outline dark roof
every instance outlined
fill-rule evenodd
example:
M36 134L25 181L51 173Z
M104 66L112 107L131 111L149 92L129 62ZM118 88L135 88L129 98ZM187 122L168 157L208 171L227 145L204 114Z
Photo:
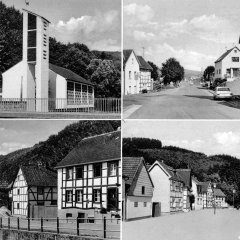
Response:
M239 48L237 48L236 46L228 50L218 58L215 62L216 63L221 61L235 48L239 50L237 51L240 51Z
M133 51L132 49L125 49L127 50L123 50L123 55L124 63L126 63L126 62L130 56Z
M202 187L202 191L203 193L207 193L207 192L210 182L201 182L200 184Z
M45 168L41 166L33 165L28 165L26 166L21 166L20 169L22 170L23 174L28 186L43 186L41 187L47 186L45 187L50 186L54 187L57 186L57 175L56 173Z
M110 132L99 135L86 138L81 141L78 146L73 149L59 164L58 162L57 168L69 166L81 165L91 163L122 159L121 158L121 133L119 130L114 132Z
M192 185L191 180L191 169L177 169L177 175L181 178L187 188L188 187L190 189Z
M22 10L27 12L31 14L42 18L48 22L50 23L50 21L45 18L41 16L26 9L22 9Z
M89 85L94 85L94 84L87 80L83 78L77 74L72 71L65 68L54 65L50 63L49 64L49 69L65 78L68 80L70 80L81 83Z
M214 189L213 190L215 196L224 197L226 196L222 191L221 189L216 189L218 188Z
M143 69L152 71L153 70L152 67L147 63L149 62L146 62L144 58L141 56L137 56L140 63L140 68Z
M122 176L126 178L125 183L125 184L129 185L129 188L126 188L126 192L128 195L132 195L134 190L139 176L143 167L145 167L153 188L153 183L150 176L145 163L144 159L141 157L124 157L122 160Z

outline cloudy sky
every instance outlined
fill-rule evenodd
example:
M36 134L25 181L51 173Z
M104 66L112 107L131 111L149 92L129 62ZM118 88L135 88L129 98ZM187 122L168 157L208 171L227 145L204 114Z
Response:
M123 18L124 20L124 40L123 44L125 49L129 48L133 48L137 53L142 55L142 47L145 47L145 57L149 60L153 60L159 67L168 57L176 57L185 68L193 70L203 70L209 65L213 65L215 60L223 53L225 52L226 48L231 48L234 44L238 44L240 33L240 23L239 19L240 7L240 0L152 0L124 0Z
M55 134L62 130L66 126L76 121L68 120L0 120L0 155L4 155L10 152L23 148L30 147L37 143L41 141L47 140L50 135Z
M30 4L26 8L25 0L1 0L8 6L14 6L19 10L25 8L38 14L48 19L51 23L50 32L50 36L56 37L56 39L65 43L71 42L78 42L86 44L91 49L115 51L121 49L121 0L40 0L27 0Z
M161 140L163 145L170 145L180 147L191 150L204 153L208 155L219 154L228 154L240 158L240 126L239 121L168 121L145 121L127 120L123 122L123 137L141 137L152 138Z

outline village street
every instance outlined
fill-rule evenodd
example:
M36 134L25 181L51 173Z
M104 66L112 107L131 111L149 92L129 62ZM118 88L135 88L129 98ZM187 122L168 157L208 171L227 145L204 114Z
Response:
M239 226L240 218L240 211L231 209L217 209L215 216L212 208L207 210L202 210L194 211L187 213L181 213L173 215L169 215L155 218L151 218L123 223L123 240L154 240L158 239L165 240L235 240L240 240L240 230Z
M240 110L238 109L227 106L224 105L224 101L214 101L213 96L210 90L196 85L192 85L188 83L183 83L181 87L170 89L164 90L160 92L125 96L123 104L124 108L124 118L137 119L240 119Z

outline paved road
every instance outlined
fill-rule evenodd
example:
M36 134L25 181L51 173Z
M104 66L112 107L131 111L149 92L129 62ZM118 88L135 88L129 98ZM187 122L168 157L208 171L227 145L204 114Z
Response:
M178 88L173 89L169 89L158 93L153 93L136 95L132 96L126 96L124 100L124 118L139 119L240 119L240 109L232 108L224 105L224 101L214 101L211 93L208 89L204 89L199 86L185 84Z
M122 240L158 240L156 239L165 240L233 240L240 240L240 210L231 210L227 209L225 210L221 210L217 209L216 215L213 214L213 209L208 210L200 210L187 213L182 213L173 215L147 219L129 222L124 222L122 227L123 231L123 236Z

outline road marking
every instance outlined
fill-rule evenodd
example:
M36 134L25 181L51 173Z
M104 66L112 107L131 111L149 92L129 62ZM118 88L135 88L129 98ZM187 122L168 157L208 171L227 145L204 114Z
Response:
M141 105L132 105L125 111L124 112L123 116L124 114L124 118L127 118L141 107L143 106Z

